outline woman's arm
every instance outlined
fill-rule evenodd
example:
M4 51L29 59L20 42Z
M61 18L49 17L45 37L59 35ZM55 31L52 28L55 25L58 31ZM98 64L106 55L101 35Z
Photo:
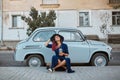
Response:
M63 48L65 52L61 52L60 51L59 56L68 56L69 54L68 47L65 43L63 46L65 47Z
M50 44L50 39L45 42L45 46L48 46L49 42Z
M62 52L58 54L60 55L58 56L68 56L70 54Z
M65 56L66 56L70 55L67 53L62 54Z

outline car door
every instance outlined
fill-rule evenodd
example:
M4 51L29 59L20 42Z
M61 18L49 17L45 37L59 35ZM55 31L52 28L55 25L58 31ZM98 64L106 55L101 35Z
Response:
M39 45L37 46L42 47L37 49L36 47L36 51L37 51L43 55L46 62L51 62L52 55L55 53L49 48L48 48L44 45L47 40L51 38L50 37L54 34L55 34L55 31L53 30L46 30L42 31L38 31L40 32L36 33L36 36L35 34L32 40L34 43L34 45Z
M84 63L85 61L85 63L89 61L88 58L89 60L89 47L88 43L84 40L83 39L80 33L81 32L75 31L59 31L59 35L60 33L64 38L65 42L68 46L69 54L70 59L71 57L71 62L74 63Z

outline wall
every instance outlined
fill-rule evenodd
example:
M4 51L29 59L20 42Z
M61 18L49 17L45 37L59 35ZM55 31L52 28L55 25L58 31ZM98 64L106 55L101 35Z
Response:
M42 4L42 0L2 0L4 1L3 4L4 12L3 17L4 35L3 39L6 40L22 40L26 38L27 37L26 33L27 27L28 27L26 23L21 20L21 28L19 29L13 29L11 25L12 25L12 20L11 16L14 15L23 15L27 16L29 15L30 7L34 6L37 10L42 11L47 11L51 10L51 9L56 11L57 17L56 23L56 27L76 27L81 30L84 34L90 35L92 34L99 35L100 38L104 38L105 36L100 32L100 28L98 28L102 25L102 21L100 20L100 16L105 13L107 12L110 16L110 18L108 22L108 27L111 26L112 26L112 16L111 12L114 11L108 4L108 0L74 0L58 0L58 4L60 4L61 5L57 8L43 8L43 7L39 5ZM79 27L79 12L81 11L88 11L90 14L90 27ZM120 33L120 27L117 26L112 29L115 31L110 31L111 34L116 34Z
M0 11L0 42L1 40L1 21L2 23L1 19L2 21L1 13Z
M24 15L29 12L17 12L13 11L15 12L4 12L3 17L3 27L4 25L3 34L4 37L2 38L5 40L22 40L26 38L27 38L26 32L27 28L28 27L26 23L22 20L18 21L21 22L18 24L22 25L18 28L12 28L12 15L13 15ZM27 15L26 14L26 16L27 16ZM24 14L23 14L23 13L24 13Z
M31 9L29 8L33 6L39 10L44 10L55 9L60 10L71 9L75 9L79 10L80 9L111 9L111 7L109 7L108 2L108 0L74 0L76 1L72 0L58 0L58 4L59 4L61 5L57 8L44 8L41 6L39 5L42 4L42 0L2 0L4 1L3 5L4 3L4 11L27 11Z
M1 26L2 22L2 0L0 0L0 42L1 40L1 30L2 24Z
M120 28L119 26L113 27L113 31L111 31L109 27L112 26L112 10L57 10L56 13L57 14L56 27L76 27L82 31L84 33L82 34L91 35L97 35L101 38L105 38L105 37L100 31L100 27L103 23L103 21L99 18L106 13L109 14L110 17L108 23L108 30L111 32L108 34L120 34ZM12 20L11 16L15 14L28 16L29 14L29 12L19 12L21 11L17 12L14 11L10 12L4 12L4 18L3 16L4 22L4 40L22 40L26 38L27 38L26 31L28 26L25 22L21 20L21 23L22 27L17 29L12 28ZM90 26L88 27L80 27L78 21L79 23L79 12L82 11L87 11L91 14L89 15L90 17ZM40 11L39 12L40 14Z

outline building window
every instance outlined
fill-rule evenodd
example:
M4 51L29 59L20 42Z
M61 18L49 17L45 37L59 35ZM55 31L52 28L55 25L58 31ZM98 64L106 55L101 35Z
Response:
M42 4L40 4L41 7L46 8L57 8L61 5L59 3L58 5L58 0L42 0Z
M84 27L90 26L89 23L89 12L79 12L79 26L84 26L82 27L86 26Z
M120 25L120 11L118 12L112 12L112 25Z
M19 15L12 15L12 28L16 28L21 27L21 16Z
M58 0L43 0L43 4L58 4Z

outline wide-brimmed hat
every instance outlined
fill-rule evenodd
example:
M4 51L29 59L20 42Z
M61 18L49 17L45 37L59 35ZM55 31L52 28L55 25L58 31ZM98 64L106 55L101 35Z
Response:
M59 36L61 40L62 43L64 41L64 37L59 34L53 34L51 38L50 39L52 42L55 41L55 36Z

